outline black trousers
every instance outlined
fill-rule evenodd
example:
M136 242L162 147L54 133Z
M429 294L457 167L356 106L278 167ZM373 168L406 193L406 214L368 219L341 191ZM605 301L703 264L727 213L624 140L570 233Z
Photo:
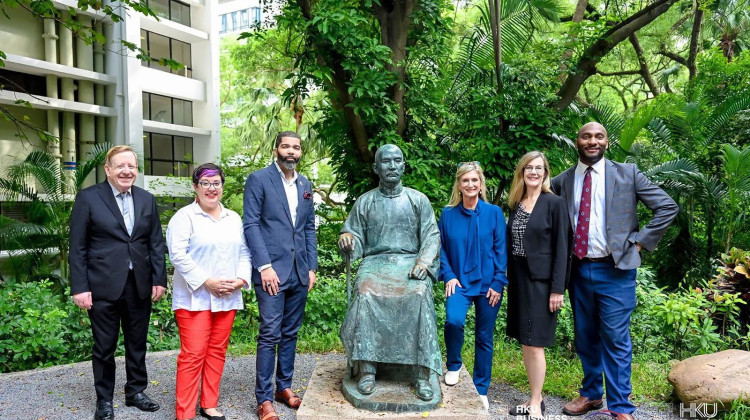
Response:
M133 272L130 271L126 285L121 296L115 300L93 300L92 308L88 312L91 323L94 342L92 357L92 363L97 401L113 401L116 365L114 356L116 349L121 325L124 341L127 379L125 387L126 397L130 397L145 390L147 386L147 373L145 360L148 329L151 311L151 303L150 296L142 300L138 295Z

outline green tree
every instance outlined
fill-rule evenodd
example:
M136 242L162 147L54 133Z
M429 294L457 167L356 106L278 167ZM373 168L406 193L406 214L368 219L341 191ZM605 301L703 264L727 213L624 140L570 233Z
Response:
M69 270L68 261L70 217L73 203L71 200L80 189L88 175L104 162L107 151L111 145L104 143L95 146L85 160L78 162L70 184L65 179L55 157L45 151L40 150L32 151L24 160L9 167L0 181L0 193L10 199L28 203L24 221L16 221L0 215L0 249L7 251L11 254L26 255L30 258L28 264L24 264L17 269L15 275L23 276L23 271L32 278L55 278L62 289L69 283ZM46 263L51 252L52 264ZM59 275L55 273L57 269L61 270Z
M450 35L450 19L444 16L451 4L445 0L414 1L297 0L285 2L282 15L278 20L280 30L302 33L304 47L296 63L293 88L285 93L286 98L306 97L313 88L321 88L326 94L328 104L318 125L320 137L330 152L336 176L342 180L341 185L355 196L371 188L377 181L372 171L361 171L361 164L371 165L376 147L387 142L399 144L404 149L411 163L409 173L425 187L435 188L427 182L433 178L440 153L429 127L440 114L440 105L433 95L436 81L440 80L440 70L449 53L447 45Z

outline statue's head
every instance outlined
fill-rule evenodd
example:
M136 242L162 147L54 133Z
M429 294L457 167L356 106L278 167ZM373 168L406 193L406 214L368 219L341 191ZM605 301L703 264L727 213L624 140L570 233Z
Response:
M400 181L404 171L405 163L402 150L397 146L392 144L386 144L377 149L375 156L375 161L373 165L373 169L378 175L382 183L391 184L396 184Z

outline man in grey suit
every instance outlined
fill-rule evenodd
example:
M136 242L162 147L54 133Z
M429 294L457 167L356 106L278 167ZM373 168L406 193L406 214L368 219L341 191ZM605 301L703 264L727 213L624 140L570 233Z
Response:
M275 162L268 166L251 174L245 183L243 218L244 234L251 253L253 265L252 279L258 302L260 321L259 337L257 341L255 394L257 401L257 412L260 420L278 419L271 399L275 399L295 409L300 406L301 400L291 389L298 331L302 323L307 295L316 282L317 258L313 200L311 183L303 176L294 171L302 155L301 139L295 132L288 131L277 134L274 151ZM274 368L276 372L276 394L272 393Z
M632 345L629 331L630 317L636 305L635 289L636 270L641 264L641 249L652 251L678 212L678 206L666 193L648 179L632 164L614 162L603 158L608 145L607 130L598 122L589 122L579 130L576 141L579 157L579 163L552 179L553 190L567 201L573 232L573 252L569 291L574 315L575 347L582 364L584 375L579 397L564 406L563 412L574 417L603 406L602 372L606 380L608 410L617 413L617 420L632 420L635 407L630 401ZM638 200L653 212L651 220L640 230L637 215Z

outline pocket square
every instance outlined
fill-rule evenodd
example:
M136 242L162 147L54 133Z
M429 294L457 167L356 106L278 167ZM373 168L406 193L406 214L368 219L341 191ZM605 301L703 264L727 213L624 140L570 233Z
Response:
M308 191L304 191L303 196L304 199L308 200L312 198L312 194Z

